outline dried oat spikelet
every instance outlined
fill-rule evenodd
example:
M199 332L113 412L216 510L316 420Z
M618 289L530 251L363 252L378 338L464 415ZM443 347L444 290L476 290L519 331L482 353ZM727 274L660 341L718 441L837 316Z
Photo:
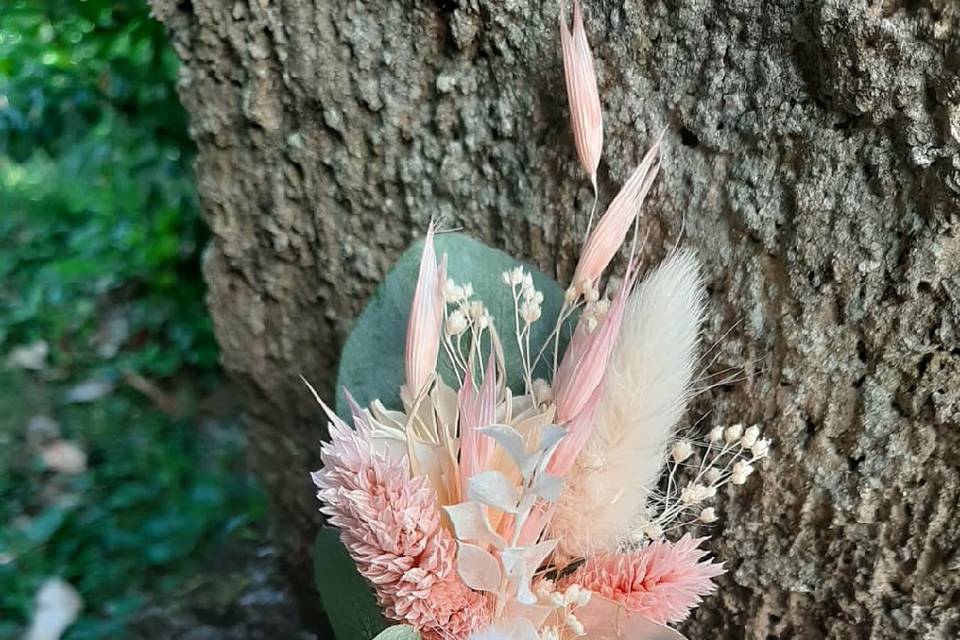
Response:
M580 4L574 0L572 33L568 28L566 17L561 9L561 38L565 79L571 114L571 121L575 145L580 161L590 178L595 192L597 188L596 177L602 150L603 136L602 113L592 55L586 36Z

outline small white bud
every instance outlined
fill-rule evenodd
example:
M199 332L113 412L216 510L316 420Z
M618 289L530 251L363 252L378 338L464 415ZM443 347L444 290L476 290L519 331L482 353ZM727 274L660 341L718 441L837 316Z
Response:
M541 307L531 302L524 302L520 308L520 312L521 316L527 325L537 321L541 316Z
M529 302L534 300L536 292L532 287L528 287L524 286L522 293L523 300Z
M599 290L595 287L590 287L584 291L584 296L587 302L592 303L599 301Z
M735 485L743 485L749 476L754 470L753 466L743 461L738 461L733 467L731 477L731 482Z
M505 271L501 274L501 278L504 284L510 286L512 283L512 279L511 274L509 271Z
M564 297L567 304L572 304L576 299L578 295L576 288L572 286L565 291Z
M536 400L539 404L545 404L551 402L554 398L553 390L550 384L545 379L539 378L533 381L532 388L533 393Z
M477 319L477 325L479 329L484 330L488 328L492 325L493 321L491 316L485 313Z
M572 613L568 613L566 616L564 621L566 625L574 635L579 636L585 635L584 627L576 617Z
M709 524L715 522L717 518L714 507L707 507L702 509L699 515L699 519L701 522Z
M543 292L537 291L535 292L534 301L538 304L542 304L544 301L544 297L542 293Z
M569 605L573 604L578 600L580 593L580 589L579 585L573 584L566 591L564 595L564 601L565 605Z
M741 443L744 448L751 448L757 441L760 435L760 429L758 425L753 425L745 430Z
M686 440L679 440L672 447L671 455L674 462L678 464L688 459L693 453L693 449L691 443Z
M448 335L453 336L461 335L468 328L468 322L465 316L458 310L450 314L447 318L445 328Z
M770 446L770 439L760 438L752 445L751 450L752 454L757 458L763 458L768 455Z
M727 444L733 444L740 440L743 434L743 424L737 423L726 428L724 432L724 439Z
M661 526L655 523L649 523L642 528L643 535L650 539L655 540L660 540L663 536L663 530Z
M463 285L462 290L464 299L467 299L473 296L474 292L472 283L467 283Z
M709 433L708 439L712 443L717 443L721 441L723 437L724 432L724 428L721 426L714 426Z
M576 604L577 606L581 607L587 605L591 601L592 597L592 592L588 590L581 588Z
M689 506L697 504L714 495L716 491L714 487L707 487L701 484L691 482L681 490L680 499L681 503Z
M586 327L588 333L592 333L596 328L598 324L596 317L591 315L586 318Z
M522 267L519 266L514 268L511 272L511 285L521 285L524 280L524 273Z
M721 476L721 471L714 467L710 467L704 474L704 478L709 485L714 485L720 480Z
M526 272L523 277L523 287L527 289L533 288L533 281L532 274Z

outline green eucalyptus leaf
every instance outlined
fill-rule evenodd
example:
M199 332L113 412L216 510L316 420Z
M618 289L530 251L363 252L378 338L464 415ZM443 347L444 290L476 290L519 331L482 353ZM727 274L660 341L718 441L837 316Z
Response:
M322 601L323 607L338 640L349 640L373 638L388 625L383 618L370 586L358 572L354 563L341 541L339 532L335 528L323 527L317 536L314 548L314 568L316 585Z
M387 407L400 408L399 390L405 380L404 351L408 318L419 269L423 243L422 238L404 252L378 288L357 321L344 346L337 381L337 407L342 416L346 414L342 388L347 388L362 407L379 398ZM531 353L536 354L552 332L563 301L564 290L550 277L502 252L458 233L443 233L434 237L437 256L447 255L448 276L458 284L472 283L474 291L473 299L482 301L493 318L503 346L510 387L516 392L523 392L522 370L519 349L515 340L514 303L510 287L502 282L502 273L519 265L532 274L535 286L544 296L541 319L533 325L530 338ZM447 383L456 388L457 382L447 362L447 357L441 348L438 371ZM553 358L544 356L534 374L545 377Z
M378 635L372 640L420 640L421 636L413 627L406 625L396 625L388 628Z

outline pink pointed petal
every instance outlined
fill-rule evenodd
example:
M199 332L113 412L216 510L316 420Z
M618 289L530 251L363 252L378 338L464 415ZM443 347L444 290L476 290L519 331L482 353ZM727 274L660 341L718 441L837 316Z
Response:
M630 228L641 209L643 203L659 171L660 139L650 149L640 164L630 176L601 218L585 244L573 280L573 286L582 294L586 289L594 287L602 274L623 243Z
M573 33L568 30L565 16L561 10L561 40L563 56L565 80L570 107L572 127L575 145L581 164L587 172L596 191L596 174L602 150L603 129L602 124L602 113L592 55L584 28L581 8L578 0L574 0Z
M572 468L577 457L590 436L600 401L603 395L603 384L598 384L587 402L580 411L570 422L567 429L567 435L560 441L547 466L547 474L564 477Z
M581 319L573 339L558 368L554 386L557 410L556 415L557 422L562 425L578 416L600 384L622 323L626 300L636 280L636 268L630 264L623 284L615 297L607 314L593 332L587 332L585 320ZM560 446L565 446L562 440Z
M444 304L443 289L445 282L445 265L438 266L433 241L435 230L431 222L424 244L418 278L411 307L405 346L406 387L411 397L417 397L435 370L439 353Z
M460 460L459 464L461 484L461 499L466 501L467 481L476 474L484 470L493 449L494 441L490 438L479 434L478 430L496 422L496 383L495 360L492 352L488 360L484 378L479 389L474 388L473 373L468 370L458 396L458 401L460 408Z

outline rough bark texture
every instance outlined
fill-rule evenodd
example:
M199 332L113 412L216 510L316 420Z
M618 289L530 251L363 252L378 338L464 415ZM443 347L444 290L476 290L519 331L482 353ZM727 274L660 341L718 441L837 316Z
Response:
M722 508L716 550L730 565L721 590L684 628L692 638L956 638L960 632L960 162L960 10L955 0L600 0L586 3L587 27L597 55L606 129L601 198L608 199L661 127L668 126L663 173L643 221L649 265L677 241L701 251L712 293L707 341L721 343L718 369L738 367L744 379L700 397L692 415L711 410L711 422L763 422L777 443L767 470ZM211 305L227 369L245 384L253 463L275 498L276 522L294 566L306 580L308 546L319 520L307 471L317 466L322 420L296 376L301 372L330 390L340 344L362 304L397 254L435 217L568 278L591 192L572 150L560 61L556 3L519 0L421 2L386 0L152 0L184 62L181 89L199 148L198 177L206 215L215 236L206 263Z

